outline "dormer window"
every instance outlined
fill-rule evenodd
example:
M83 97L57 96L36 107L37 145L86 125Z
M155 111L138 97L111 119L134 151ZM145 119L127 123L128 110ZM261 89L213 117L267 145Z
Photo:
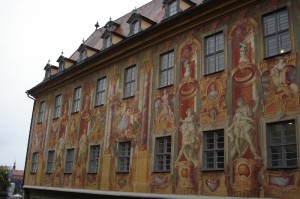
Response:
M58 69L59 68L50 64L50 59L47 64L44 68L45 72L45 75L44 80L49 79L51 76L56 74Z
M109 35L107 36L106 36L104 40L104 44L105 48L107 48L111 46L112 45L111 36Z
M46 79L50 78L51 74L51 69L49 67L46 71L45 75L45 79Z
M79 59L79 61L81 61L87 58L87 50L86 49L82 49L80 52Z
M139 32L140 30L140 21L137 20L133 22L132 25L132 30L133 34L135 34Z
M177 13L185 10L191 7L196 5L193 1L189 0L164 0L163 3L165 6L165 18L167 18L177 14Z
M177 1L175 0L171 2L168 4L168 15L169 17L175 15L177 12Z
M148 18L138 13L137 14L137 10L133 10L133 12L129 18L127 22L130 26L130 29L129 36L131 36L141 31L151 27L152 26L156 24L157 23Z
M64 64L65 66L64 61L60 61L59 64L58 72L60 72L64 70Z

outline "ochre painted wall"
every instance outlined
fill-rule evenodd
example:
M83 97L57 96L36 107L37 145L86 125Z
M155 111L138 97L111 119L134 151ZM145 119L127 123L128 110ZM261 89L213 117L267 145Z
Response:
M25 185L31 185L118 191L224 196L281 197L297 197L300 191L299 169L281 170L267 170L266 123L294 118L298 131L300 126L299 85L299 64L298 60L299 42L299 16L300 2L291 0L289 1L264 1L234 14L230 14L177 35L155 46L146 49L133 56L117 62L90 75L73 81L48 94L43 94L37 97L29 146ZM292 46L292 52L274 58L263 59L264 45L260 19L262 15L285 5L290 13L290 27ZM221 171L203 171L203 132L218 129L224 129L225 141L225 169ZM210 75L204 75L204 37L222 30L225 38L225 71ZM171 171L166 173L153 172L155 137L170 135L172 139L172 160ZM159 90L159 55L174 49L175 59L174 85ZM131 160L129 173L116 173L117 142L131 140ZM133 65L137 66L135 97L124 99L124 74L125 68ZM89 146L100 144L101 150L98 172L94 174L87 174L89 154ZM107 76L106 100L103 106L94 106L97 79ZM188 117L193 117L193 132L189 136L193 142L188 146L192 155L188 157L183 151L186 146L183 139L188 139L184 132L183 121ZM74 168L71 174L64 174L65 157L67 148L75 148ZM81 85L81 110L77 113L71 113L73 94L73 89ZM57 94L62 94L62 107L60 119L52 119L54 99ZM54 172L45 174L48 150L55 150L55 159ZM40 101L46 101L46 110L44 122L36 124ZM39 152L38 170L36 174L30 174L32 152ZM252 122L235 120L241 112L250 117ZM281 64L278 76L273 75L272 71ZM300 136L296 137L299 145ZM122 123L125 119L131 122ZM238 137L240 142L233 141Z

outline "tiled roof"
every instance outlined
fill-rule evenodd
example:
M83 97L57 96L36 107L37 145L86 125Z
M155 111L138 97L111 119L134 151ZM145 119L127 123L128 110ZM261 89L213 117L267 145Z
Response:
M152 0L152 1L142 6L135 11L137 13L157 23L161 22L163 20L165 13L165 11L163 1L165 0ZM94 48L100 50L102 49L103 43L101 37L104 32L105 32L105 28L103 27L94 31L91 35L84 43L86 45ZM114 31L115 32L126 37L129 35L130 28L130 24L127 23L128 19L132 16L132 12L131 12L113 21L119 25ZM74 60L78 60L79 56L79 52L77 51L72 54L70 58L70 59ZM190 0L193 2L197 5L201 4L204 0Z
M23 176L24 172L23 170L14 170L13 173L14 176Z

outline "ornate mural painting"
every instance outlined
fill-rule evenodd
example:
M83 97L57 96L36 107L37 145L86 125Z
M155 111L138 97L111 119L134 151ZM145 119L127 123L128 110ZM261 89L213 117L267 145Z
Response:
M197 55L200 44L189 35L186 41L181 44L178 51L179 53L177 62L179 63L180 69L180 82L178 86L179 98L179 105L180 117L177 129L178 133L178 155L175 161L175 166L177 169L177 178L176 193L181 194L196 194L198 190L198 182L197 177L198 175L197 168L199 168L200 133L199 116L195 113L196 107L196 95L199 91L199 84L196 79L197 75Z
M257 67L255 63L254 40L255 31L254 30L254 22L250 19L244 18L243 14L231 29L229 35L233 53L232 60L233 65L231 73L232 79L232 96L233 117L230 122L227 132L229 139L229 154L232 159L233 163L232 189L231 190L233 196L253 197L258 197L260 193L260 183L257 177L257 174L263 166L258 142L259 136L258 127L258 122L259 116L257 111L259 104L259 99L255 82L257 75Z
M163 134L169 133L173 133L175 130L175 119L174 115L175 95L175 91L172 89L165 89L161 92L157 92L154 103L155 111L155 130L154 130L156 134L165 133Z
M299 86L297 82L296 56L296 54L289 54L291 55L286 55L265 61L260 63L259 68L261 75L261 81L263 88L263 97L262 101L264 110L264 117L270 118L275 116L280 119L286 115L290 115L296 113L299 109Z
M239 12L239 16L228 16L176 36L162 44L140 54L142 61L138 64L139 58L131 57L121 63L116 63L104 73L108 73L106 101L104 105L94 107L93 102L95 95L95 82L87 77L82 84L81 110L77 113L71 113L73 96L71 88L64 88L62 99L61 116L55 119L45 118L45 122L33 126L29 153L38 152L41 162L38 169L43 169L41 184L36 176L29 174L29 184L81 189L85 188L122 191L142 190L144 192L173 194L222 196L287 198L298 194L300 189L299 169L279 170L268 170L267 147L261 144L267 139L266 122L295 118L300 110L300 94L297 61L297 52L285 52L279 56L263 59L257 42L259 37L257 21L246 17L254 11L247 9ZM212 30L220 29L224 30L225 40L225 70L203 76L204 68L202 57L202 36ZM203 171L203 133L224 129L224 169ZM163 88L154 88L160 77L153 77L159 66L158 61L153 60L153 51L166 52L174 48L175 55L174 76L174 84ZM153 141L157 137L168 135L172 140L172 148L170 172L153 172L155 145ZM137 91L135 96L123 99L123 78L122 67L134 64L138 66ZM116 173L118 148L116 144L120 141L131 141L130 173ZM90 145L100 144L99 173L88 173L89 151ZM75 148L74 167L71 174L64 173L66 149ZM53 173L44 173L47 162L45 155L48 150L55 150ZM45 116L51 117L51 107L46 106ZM268 6L267 2L255 6L256 10ZM271 1L275 6L279 1ZM36 116L39 110L35 110Z

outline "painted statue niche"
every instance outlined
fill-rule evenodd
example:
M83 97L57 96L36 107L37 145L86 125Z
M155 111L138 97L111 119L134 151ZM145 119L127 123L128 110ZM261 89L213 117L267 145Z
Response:
M154 101L155 111L155 133L159 134L160 133L171 133L175 131L175 127L174 123L175 119L174 114L175 92L171 89L165 89L161 92L158 92Z
M232 27L229 32L229 38L228 42L231 43L232 53L232 68L231 72L232 82L232 101L233 113L234 115L231 122L229 122L229 126L226 130L229 140L229 162L231 166L230 169L233 174L232 177L232 182L228 182L231 186L231 193L233 196L252 197L258 197L260 193L260 189L261 185L258 178L259 178L258 174L262 167L262 163L259 146L259 114L257 111L259 107L259 96L257 92L258 82L256 79L258 77L257 68L255 61L255 41L254 43L255 28L257 25L256 21L250 18L244 18L247 14L246 10Z
M228 76L227 73L220 73L219 75L212 77L208 77L205 79L201 80L200 84L201 92L202 107L200 115L201 115L201 126L204 128L213 127L218 125L218 124L222 125L226 119L227 117L227 108L225 99L226 91L226 84Z
M296 54L292 54L290 55L280 56L271 60L266 61L260 64L261 80L263 88L263 97L264 113L266 117L277 117L281 118L288 114L294 113L299 110L299 87L297 83Z
M193 100L199 90L199 85L197 79L196 81L197 71L197 58L198 46L200 46L199 42L193 39L191 35L189 35L186 41L185 41L180 45L179 50L180 55L179 53L180 60L179 58L180 72L180 82L178 86L178 88L180 96L180 101L185 100Z

